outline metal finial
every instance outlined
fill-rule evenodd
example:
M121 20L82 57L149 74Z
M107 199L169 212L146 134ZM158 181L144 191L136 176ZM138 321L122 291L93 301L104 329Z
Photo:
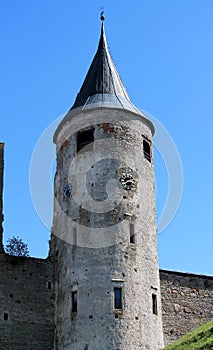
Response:
M105 10L102 10L100 16L101 21L103 22L105 20L104 11Z

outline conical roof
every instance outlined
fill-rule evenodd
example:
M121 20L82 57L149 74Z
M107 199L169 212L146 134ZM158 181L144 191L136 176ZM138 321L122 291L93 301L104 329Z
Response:
M97 51L91 64L85 79L81 88L71 109L71 110L77 108L81 107L85 109L97 107L107 107L122 108L127 109L140 114L139 110L135 107L131 101L125 88L117 71L108 49L104 28L104 24L102 20L102 25L100 38Z
M73 105L59 124L53 138L55 143L57 143L57 137L61 129L74 115L78 115L82 111L86 112L86 111L98 108L117 109L127 110L132 112L141 118L141 119L151 130L152 134L154 134L154 126L145 112L137 109L131 101L119 75L108 50L103 21L105 17L101 16L102 24L101 33L97 51L91 64L85 79Z

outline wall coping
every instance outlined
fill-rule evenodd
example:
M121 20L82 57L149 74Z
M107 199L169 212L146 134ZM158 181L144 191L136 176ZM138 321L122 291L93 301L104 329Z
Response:
M159 269L160 274L163 273L169 274L171 275L173 274L178 276L193 277L197 278L201 278L204 279L202 278L213 280L213 275L211 275L199 274L186 272L178 271L171 270Z

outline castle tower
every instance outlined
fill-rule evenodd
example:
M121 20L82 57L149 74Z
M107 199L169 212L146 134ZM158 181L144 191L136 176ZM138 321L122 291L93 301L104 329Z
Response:
M57 148L57 168L55 179L54 215L52 232L56 237L56 262L55 266L56 278L56 323L55 350L112 350L161 349L163 345L159 274L156 244L156 224L155 201L154 166L152 139L154 128L152 124L131 102L108 51L103 22L97 51L73 106L59 125L53 138Z

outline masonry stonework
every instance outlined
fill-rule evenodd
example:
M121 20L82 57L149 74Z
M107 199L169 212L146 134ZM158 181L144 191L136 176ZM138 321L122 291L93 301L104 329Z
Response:
M55 316L54 301L55 288L53 263L53 259L22 258L18 259L0 253L0 349L9 350L41 350L45 349L52 350L54 349ZM182 336L203 324L213 319L213 277L166 270L160 270L160 280L161 288L163 329L165 346L170 344ZM89 304L84 311L86 323L93 324L94 310L89 310ZM88 280L93 280L93 277L88 270L87 266L81 264L81 270L87 273ZM105 317L100 316L100 328L105 330ZM133 324L138 321L133 314L132 320ZM64 250L66 245L64 241L60 241ZM8 320L3 320L6 313L8 316ZM87 289L89 294L93 286ZM67 323L72 316L70 312ZM129 350L133 349L130 344Z
M41 259L21 257L15 257L2 253L0 256L0 349L9 350L53 350L54 328L54 290L53 265L50 258L45 260Z
M162 305L162 311L165 346L178 339L187 333L205 323L213 319L213 276L205 276L186 273L168 271L160 270Z
M151 141L152 136L148 121L133 113L123 110L97 108L76 113L70 113L56 132L57 148L57 171L55 179L55 201L53 233L64 239L57 244L58 255L56 269L56 318L57 334L56 338L58 350L79 349L103 350L108 349L136 350L141 349L159 349L163 347L163 337L161 317L161 303L158 264L156 244L155 203L153 161L153 156L150 162L144 158L143 147L143 137ZM87 184L93 198L100 201L106 199L106 185L111 178L115 179L120 190L120 195L117 205L113 197L112 204L113 212L107 210L107 214L95 215L94 210L90 212L84 210L88 202L83 200L84 208L79 208L72 200L79 188L82 188L85 182L85 174L87 174ZM89 150L77 155L77 134L79 130L86 130L92 128L94 135L94 142L89 144ZM131 191L124 190L119 180L123 171L129 172L133 170L136 187ZM113 305L113 291L116 287L121 288L123 297L121 310L116 310ZM72 196L64 200L63 186L69 182L72 186ZM72 292L77 291L78 299L78 309L76 313L72 312ZM130 224L134 225L135 243L130 243ZM156 298L157 311L152 312L153 294ZM73 173L71 167L73 153L76 160ZM73 233L74 228L77 235L77 242L74 242Z

